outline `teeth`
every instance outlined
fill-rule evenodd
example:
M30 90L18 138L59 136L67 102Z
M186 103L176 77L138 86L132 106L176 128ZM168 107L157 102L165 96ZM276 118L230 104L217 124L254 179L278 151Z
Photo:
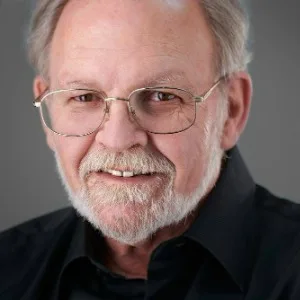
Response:
M133 177L134 175L135 174L131 171L124 171L123 173L123 177Z
M121 171L113 170L108 170L107 172L115 176L122 177L122 172Z
M155 173L149 172L142 172L126 171L122 171L110 169L103 169L102 172L106 172L112 175L119 177L132 177L138 175L152 175Z
M124 171L124 172L116 170L107 170L106 172L110 173L112 175L120 177L132 177L134 176L134 172L130 171Z

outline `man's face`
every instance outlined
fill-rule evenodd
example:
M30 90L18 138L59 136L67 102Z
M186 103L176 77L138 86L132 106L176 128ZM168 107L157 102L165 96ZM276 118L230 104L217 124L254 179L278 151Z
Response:
M130 116L125 102L117 101L111 103L109 114L97 132L85 137L62 137L46 130L48 142L55 153L60 171L74 205L79 211L106 234L127 243L135 243L148 236L159 228L180 220L195 207L213 185L218 174L222 155L219 142L224 121L221 110L222 96L216 89L207 101L197 106L197 118L195 124L184 132L169 135L149 134L138 126ZM190 90L193 94L198 95L208 90L215 81L213 40L204 16L197 1L142 1L100 0L98 1L70 1L65 8L57 26L51 46L49 67L50 89L83 88L96 89L114 97L127 97L133 89L151 85L166 85ZM150 174L126 178L100 171L104 164L107 169L145 172L149 170Z

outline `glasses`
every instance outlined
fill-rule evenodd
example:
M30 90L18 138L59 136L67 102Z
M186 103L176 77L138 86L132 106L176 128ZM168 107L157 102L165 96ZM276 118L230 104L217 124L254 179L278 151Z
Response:
M198 97L186 90L173 87L148 87L136 89L126 98L112 97L108 97L103 93L95 90L87 89L64 89L48 92L35 99L34 106L40 109L41 116L44 124L56 134L67 137L81 137L89 135L93 133L99 129L104 121L106 116L109 112L111 102L119 100L127 103L128 109L136 123L146 131L155 134L172 134L181 132L188 129L194 124L196 117L196 104L205 101L219 84L223 78L222 76L208 91Z

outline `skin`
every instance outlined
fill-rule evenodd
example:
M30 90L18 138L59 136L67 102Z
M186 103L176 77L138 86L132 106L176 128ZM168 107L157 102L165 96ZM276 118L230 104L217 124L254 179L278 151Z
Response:
M197 1L189 0L180 6L161 4L162 1L142 1L101 0L97 1L69 1L60 18L51 44L49 68L50 82L46 82L40 75L36 77L34 83L34 92L37 97L48 87L52 89L67 88L91 88L103 91L110 96L127 97L133 89L146 86L159 78L161 74L171 77L173 86L189 89L195 94L201 94L210 88L217 79L213 71L214 41L203 13ZM121 152L138 146L160 152L174 164L176 169L175 188L176 192L187 194L195 190L202 178L207 156L203 138L212 128L215 118L218 101L225 101L217 89L197 111L196 123L189 129L181 133L170 135L161 135L149 134L138 127L129 115L126 104L119 101L112 103L109 116L102 126L95 134L82 138L66 138L53 134L50 130L45 129L48 145L59 157L69 184L74 191L78 190L81 184L78 172L79 164L88 152L97 149L108 149L113 152ZM135 246L125 245L107 238L107 254L105 260L106 264L111 270L129 277L146 277L149 258L152 252L161 242L179 235L189 227L196 215L192 215L183 222L175 226L169 226L160 230L152 237ZM246 123L249 112L251 93L251 80L246 72L237 72L228 82L228 117L225 123L220 143L221 148L226 151L235 145ZM110 223L111 215L120 213L116 207L107 211L103 217ZM164 75L158 83L164 84L167 80Z

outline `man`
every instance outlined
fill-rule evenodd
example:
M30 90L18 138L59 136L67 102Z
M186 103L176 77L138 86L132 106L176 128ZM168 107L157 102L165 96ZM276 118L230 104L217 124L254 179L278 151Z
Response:
M249 112L252 91L251 80L246 70L250 58L246 47L248 24L239 2L234 0L159 0L147 1L125 0L95 1L39 0L34 14L29 39L29 56L38 73L34 81L35 106L39 108L48 144L55 154L59 172L73 206L36 219L1 234L1 271L0 299L245 299L250 300L300 299L300 207L286 200L277 198L252 181L235 145L245 126Z

